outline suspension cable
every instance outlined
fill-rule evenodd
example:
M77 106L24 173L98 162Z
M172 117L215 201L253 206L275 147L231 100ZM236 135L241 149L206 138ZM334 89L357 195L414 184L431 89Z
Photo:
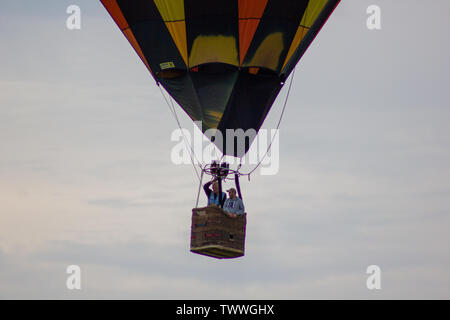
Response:
M270 150L276 136L282 120L287 105L288 99L290 95L291 90L293 81L295 74L295 69L294 67L292 74L289 85L288 90L284 103L282 110L276 129L274 136L273 136L269 145L264 155L258 163L250 172L246 173L239 173L240 175L245 176L245 175L249 177L250 180L250 175L258 168L267 155ZM241 164L242 162L242 156L241 159Z
M195 208L198 208L199 198L201 190L203 178L204 172L205 172L203 168L201 171L201 174L199 184L198 192L196 202Z
M189 152L190 159L196 175L200 182L201 182L202 178L200 176L198 172L194 161L194 157L196 158L195 159L199 165L201 171L203 172L203 169L201 163L197 158L191 144L188 147L187 139L181 126L181 124L179 120L172 100L170 96L169 95L170 104L159 84L158 82L158 86L165 101L172 115L176 121L181 133L183 137L183 141Z

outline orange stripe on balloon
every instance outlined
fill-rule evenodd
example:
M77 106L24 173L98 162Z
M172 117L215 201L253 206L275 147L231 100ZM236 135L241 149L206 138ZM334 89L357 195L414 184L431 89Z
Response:
M239 0L239 42L240 46L239 50L240 58L240 65L242 65L246 54L249 48L262 16L266 7L268 0Z
M143 53L141 48L136 39L130 28L128 23L116 1L117 0L101 0L102 3L111 16L135 50L150 72L153 74L152 70L151 70L148 62Z
M149 70L152 74L152 72L149 65L147 60L144 55L141 48L136 39L130 28L123 30L123 32L126 37L135 50L136 52Z
M127 28L129 27L128 23L125 18L116 1L117 0L101 0L102 3L111 16L122 31Z

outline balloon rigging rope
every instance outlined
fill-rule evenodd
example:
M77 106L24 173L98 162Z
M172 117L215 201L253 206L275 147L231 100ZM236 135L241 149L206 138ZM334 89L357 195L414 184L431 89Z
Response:
M201 182L202 178L200 176L195 165L194 158L194 156L196 160L199 165L201 170L203 171L202 165L201 164L198 160L193 149L191 144L188 148L188 146L187 139L182 128L179 120L172 100L170 96L169 95L170 104L159 84L158 82L158 86L164 99L177 123L181 133L182 133L184 143L186 147L189 151L189 155L196 175L201 184Z
M249 177L250 180L250 175L258 168L267 155L270 150L276 136L282 120L287 104L290 94L294 77L295 75L295 69L294 67L292 74L289 85L288 90L284 103L280 117L279 121L278 122L274 136L273 136L269 145L264 155L255 167L250 171L251 172L239 174L244 176L246 176L245 175ZM241 163L242 161L242 156L241 158Z

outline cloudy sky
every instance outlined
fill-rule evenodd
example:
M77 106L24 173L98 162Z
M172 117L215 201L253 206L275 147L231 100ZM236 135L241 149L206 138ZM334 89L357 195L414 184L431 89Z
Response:
M280 166L277 175L263 176L257 171L242 183L248 217L246 256L235 260L217 260L189 253L191 207L195 205L198 181L191 165L174 165L170 156L175 143L169 139L177 126L155 83L99 1L32 1L0 1L0 298L48 299L109 298L168 299L293 299L328 298L379 299L450 298L450 89L449 1L443 0L430 1L406 0L343 0L298 66L279 137ZM82 268L82 289L71 291L66 288L66 267L75 264ZM366 27L366 8L374 3L381 8L382 30L372 31ZM66 29L67 7L73 3L81 8L82 30ZM366 268L377 264L381 270L381 290L368 290ZM284 89L263 127L275 128L286 93ZM183 127L192 131L192 124L182 112L178 113Z

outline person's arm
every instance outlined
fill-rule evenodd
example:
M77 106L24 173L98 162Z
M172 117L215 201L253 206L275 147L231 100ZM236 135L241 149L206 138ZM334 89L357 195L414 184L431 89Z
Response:
M228 212L229 200L230 199L226 199L224 203L223 210L226 214Z
M212 191L209 187L210 187L210 186L214 181L215 180L208 182L203 186L203 187L206 194L208 198L209 198Z

